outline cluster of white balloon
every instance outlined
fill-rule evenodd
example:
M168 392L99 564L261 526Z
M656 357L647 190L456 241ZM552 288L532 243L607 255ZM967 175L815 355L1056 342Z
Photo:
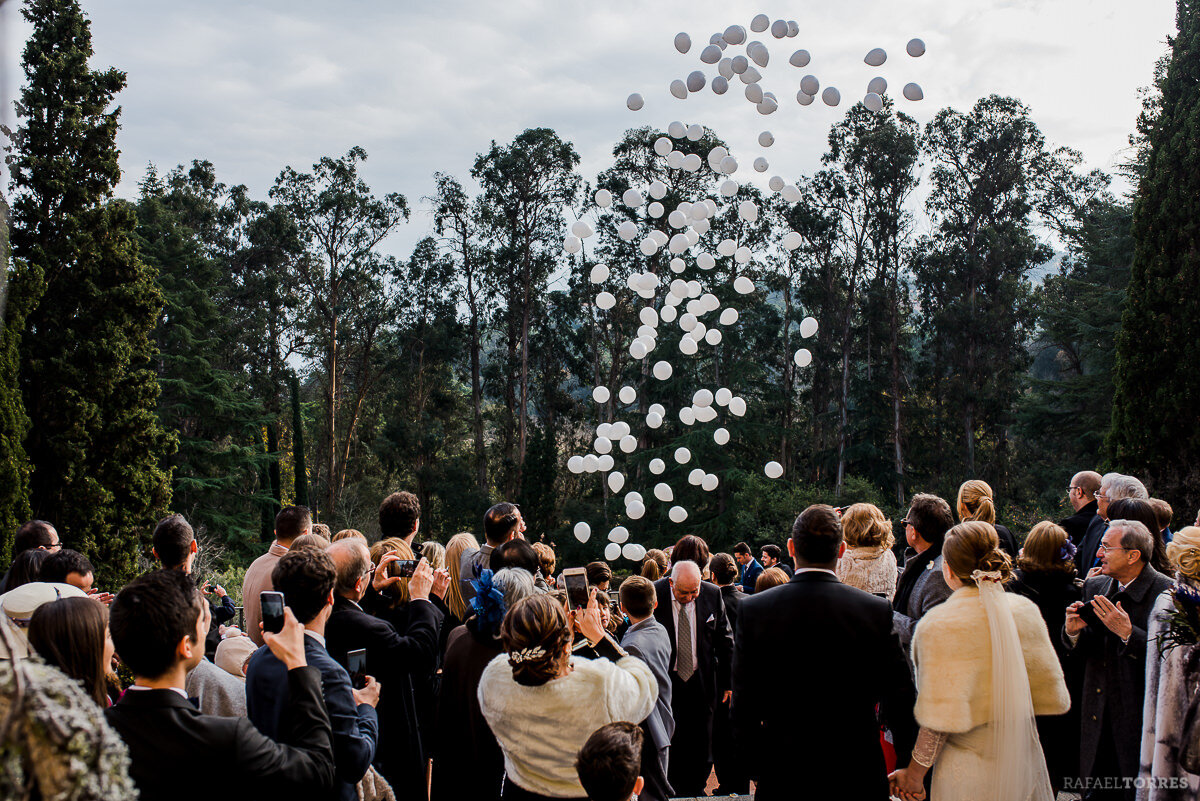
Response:
M699 280L677 277L666 283L656 272L633 272L625 282L628 290L649 303L638 311L639 328L629 344L629 354L637 361L648 359L675 323L682 332L677 347L684 357L696 356L702 348L720 345L724 330L738 324L739 310L726 306ZM669 188L656 179L644 191L629 187L619 199L628 209L644 208L648 218L667 223L649 232L638 244L641 254L652 258L664 248L670 253L669 269L678 276L688 269L684 256L692 255L694 265L703 273L715 269L718 260L711 252L692 252L722 209L711 196L682 202L669 211L662 202ZM736 74L746 86L746 96L764 116L778 109L778 100L758 84L771 56L763 42L748 42L745 56L723 57L725 48L747 43L747 29L736 24L713 36L699 57L705 64L717 64L718 75L711 80L714 93L724 94ZM629 422L619 421L597 425L591 453L570 456L566 467L573 473L606 473L608 489L616 495L626 489L626 475L616 468L615 454L632 455L640 445ZM723 409L731 418L747 415L747 401L726 387L696 389L690 404L677 410L679 421L688 427L715 422ZM702 140L705 127L676 121L652 145L654 153L665 160L668 168L695 173L704 165L700 155L682 152L675 142ZM724 176L717 193L723 200L735 198L741 186L731 177L740 165L724 146L715 146L706 154L712 172ZM618 525L609 530L603 558L640 561L647 549L631 541L628 528ZM653 486L653 498L669 506L668 519L677 524L688 520L688 509L676 502L675 490L663 480ZM799 35L796 21L774 20L760 14L751 21L750 32L769 31L777 39ZM576 254L596 231L585 219L574 223L562 246L567 253ZM755 258L750 248L725 238L715 248L717 256L731 259L740 268ZM708 80L701 70L671 84L671 93L680 100L704 88ZM720 477L697 465L687 475L688 483L710 493L720 487ZM634 489L623 494L626 518L637 521L647 513L646 499ZM791 204L801 200L800 190L777 174L769 179L768 188ZM886 80L878 76L870 81L864 103L871 111L882 111ZM669 412L661 403L649 404L642 423L649 429L661 428ZM797 101L809 106L821 86L814 75L803 76ZM616 393L620 409L631 413L639 395L633 386L622 386ZM758 220L759 206L749 199L737 203L737 217L750 224ZM656 359L649 372L661 383L675 374L671 361ZM732 276L732 289L742 296L757 291L753 279L744 274ZM630 243L639 237L638 224L628 219L616 228L618 238ZM593 285L605 284L612 276L606 264L595 264L588 275ZM606 311L615 307L617 296L603 289L594 296L596 308ZM593 197L598 208L610 208L616 200L607 189L599 189ZM798 328L802 339L816 335L818 320L805 317ZM613 394L607 386L596 386L591 393L596 404L609 404ZM780 241L784 251L795 251L803 238L792 230ZM678 447L672 455L678 466L692 464L693 455L687 447ZM788 60L793 67L806 67L812 59L806 50L797 50ZM722 424L711 433L718 447L729 444L731 433ZM876 47L864 59L869 66L881 66L887 53ZM583 520L573 528L579 542L588 542L593 531ZM792 358L799 369L812 362L811 351L799 348ZM682 32L675 37L675 48L685 55L691 48L691 37ZM668 466L662 458L652 458L647 466L652 474L662 477ZM764 475L775 480L785 472L778 461L766 462ZM909 56L920 57L925 51L924 42L915 38L906 45ZM830 107L840 103L840 92L827 86L821 97ZM923 96L919 86L909 83L902 94L914 102ZM768 149L776 140L770 130L759 133L758 145ZM628 108L637 112L645 105L640 93L627 99ZM770 169L766 157L757 157L752 168L761 173Z

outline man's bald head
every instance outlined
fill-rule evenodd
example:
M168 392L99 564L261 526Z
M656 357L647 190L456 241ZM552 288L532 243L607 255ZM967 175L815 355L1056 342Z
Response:
M333 561L336 569L336 590L339 595L356 601L363 596L359 588L359 582L371 567L370 554L366 544L357 538L347 538L330 544L326 551Z
M691 560L676 562L672 567L670 578L670 584L676 600L681 604L686 604L692 602L698 597L701 581L701 574L699 566Z
M1101 488L1102 476L1096 471L1083 471L1076 474L1071 480L1070 500L1074 509L1078 510L1095 500L1095 493Z

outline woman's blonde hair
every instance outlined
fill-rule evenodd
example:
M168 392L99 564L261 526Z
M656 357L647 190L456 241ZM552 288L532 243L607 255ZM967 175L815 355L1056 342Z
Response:
M653 581L659 579L666 573L669 562L668 557L665 551L658 549L651 549L647 551L641 567L641 575Z
M993 489L985 482L976 478L965 482L960 486L957 497L957 512L962 522L979 521L994 525L996 520Z
M856 503L844 510L841 517L842 530L847 547L852 548L867 547L876 548L881 552L889 549L896 543L891 523L879 508L870 503Z
M780 568L776 567L772 567L762 571L756 579L755 588L756 594L768 589L787 583L789 580L786 573Z
M421 554L428 562L432 568L436 570L444 567L446 550L440 543L433 541L426 541L421 547Z
M332 542L336 542L348 538L356 538L367 542L367 537L360 531L356 529L342 529L332 536Z
M1012 577L1012 564L1009 555L1001 550L995 528L989 523L978 521L967 521L952 527L946 534L942 550L943 559L955 576L966 585L973 586L977 583L971 575L977 570L988 572L999 572L1002 584Z
M370 549L371 561L377 567L384 556L393 551L398 553L400 559L411 560L416 558L410 546L403 538L393 537L376 542ZM409 579L403 577L398 583L398 598L394 600L392 606L399 606L405 604L409 601L409 591L408 587ZM397 575L389 567L389 576Z
M1026 539L1016 565L1027 572L1059 572L1071 574L1075 572L1074 558L1071 554L1072 549L1066 548L1070 538L1064 528L1050 521L1041 521L1033 527Z
M1200 527L1188 526L1175 533L1172 542L1167 544L1166 550L1169 561L1179 572L1185 578L1200 581Z
M466 620L468 606L466 601L463 597L460 582L460 576L461 556L468 550L478 549L478 542L474 535L468 532L457 534L447 543L445 557L447 566L451 579L445 598L445 603L452 614L460 621Z

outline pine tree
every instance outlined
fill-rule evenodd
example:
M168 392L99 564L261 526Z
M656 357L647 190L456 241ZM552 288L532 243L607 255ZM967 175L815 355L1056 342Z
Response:
M1200 430L1196 425L1196 402L1200 395L1200 377L1195 370L1200 353L1200 177L1200 1L1177 0L1177 36L1171 39L1171 56L1156 85L1162 96L1155 116L1144 115L1140 122L1148 147L1146 170L1135 200L1133 231L1135 246L1126 305L1117 339L1112 426L1108 442L1116 468L1142 477L1155 495L1189 503L1200 478Z
M29 516L28 492L30 468L23 444L29 425L19 386L19 344L29 298L9 295L10 275L25 268L21 265L9 265L8 220L8 206L0 202L0 278L5 283L0 288L0 318L4 323L0 333L0 561L7 562L11 557L12 539L18 526ZM10 282L19 288L28 285L21 277Z
M14 275L13 293L30 300L21 342L21 383L30 425L25 447L32 464L31 501L33 515L52 520L67 544L90 555L97 564L100 581L114 586L133 574L139 545L170 500L169 473L161 467L173 444L155 416L159 388L150 361L154 353L151 336L162 302L154 270L139 260L134 234L137 218L130 204L110 200L120 174L115 143L119 110L108 108L126 80L116 68L93 72L87 62L92 53L90 26L75 0L30 0L23 13L34 29L22 57L27 80L16 108L23 125L13 136L13 255L28 264L26 273Z

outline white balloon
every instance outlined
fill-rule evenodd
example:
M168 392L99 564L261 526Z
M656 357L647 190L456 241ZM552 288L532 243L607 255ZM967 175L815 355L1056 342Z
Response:
M652 413L656 413L662 416L666 416L666 410L663 405L658 403L654 403L649 406L648 412Z
M644 107L644 101L643 96L637 93L633 93L627 97L627 106L630 110L637 111Z
M606 545L604 552L605 560L612 562L617 560L620 556L622 550L620 545L614 542L611 542Z
M748 66L746 70L738 76L744 84L751 84L756 83L761 80L762 76L756 67L752 66Z
M867 89L868 93L874 93L882 96L886 91L887 85L887 80L880 76L877 76L870 81Z
M696 325L688 335L691 338L698 343L705 335L707 328L704 323L698 321Z
M678 348L685 355L695 355L698 351L698 345L697 341L689 336L685 336L681 338Z
M574 535L579 542L586 543L590 537L591 531L589 524L581 521L574 526Z
M661 475L665 470L665 462L659 458L653 458L648 465L651 472L656 475Z
M763 101L755 106L758 112L763 115L768 115L774 113L778 108L778 103L773 97L765 97Z
M799 329L801 336L805 338L808 338L814 335L818 329L818 322L815 318L808 316L803 319L800 324Z
M721 387L714 394L714 399L717 404L721 406L727 406L732 398L732 392L727 388Z
M596 427L595 432L597 437L610 438L612 437L612 431L614 427L612 423L603 422Z
M689 74L686 80L686 87L688 91L693 93L701 91L706 84L707 80L705 74L701 71L696 70Z
M569 457L567 463L567 467L570 472L574 474L578 474L583 472L583 457L576 455Z
M572 234L573 234L581 239L585 239L591 236L594 232L590 224L584 220L580 220L573 223L571 230Z
M613 308L615 305L616 300L614 295L606 291L599 292L595 299L595 303L598 308L602 310L607 310Z
M746 29L739 25L731 25L725 31L722 38L730 45L739 45L746 41Z
M563 248L565 252L573 254L577 253L581 250L582 244L579 237L569 233L564 239Z
M678 139L683 138L686 133L686 127L681 121L672 121L668 126L668 134L671 138Z
M675 450L674 455L675 461L681 465L689 462L692 455L689 449L685 447L680 447Z
M720 242L717 247L718 254L724 257L728 257L733 255L736 252L737 246L735 241L731 239L725 239Z
M801 91L808 95L815 96L820 88L819 80L814 75L808 74L801 79Z
M780 19L772 23L771 30L772 35L776 38L783 38L788 35L789 29L789 23Z
M673 368L669 362L664 360L656 363L653 368L653 374L655 378L661 381L664 381L670 378L673 372Z
M676 79L671 82L669 86L669 90L672 95L678 99L685 99L688 94L687 84L682 80Z
M723 333L718 329L712 329L707 331L704 338L709 345L716 346L723 340Z
M740 294L749 294L755 291L754 283L747 276L739 276L734 282L734 290Z
M874 48L865 55L864 61L868 66L877 67L885 63L887 56L885 51L881 48Z
M784 180L781 176L775 175L770 178L768 182L769 189L773 192L777 192L781 190L785 184Z
M604 386L598 386L594 388L592 395L595 402L602 404L609 402L610 397L610 392L608 388Z
M753 163L754 169L758 172L765 172L769 168L769 164L766 158L762 157L757 157Z
M667 157L667 164L670 169L681 169L685 158L685 154L677 150L673 150Z
M731 62L731 68L734 74L741 75L750 67L747 57L739 55L734 57Z
M814 99L813 95L808 94L802 89L797 92L796 98L798 103L803 106L811 105Z
M924 42L918 38L914 38L907 43L906 48L907 54L912 57L921 57L926 51L926 47Z
M598 263L593 266L590 272L589 280L595 284L604 283L610 276L610 271L606 264Z
M640 340L634 340L630 345L629 350L632 357L637 360L640 360L646 357L648 351L644 343Z
M669 323L674 321L677 315L677 311L675 307L671 306L664 306L660 312L660 316L663 322Z
M665 483L661 482L656 484L653 490L655 496L659 501L666 502L672 501L674 497L671 487Z
M793 66L798 68L802 68L806 66L810 63L811 59L810 53L807 50L801 49L794 52L789 59L789 63Z
M717 76L712 79L711 86L714 93L718 95L723 95L728 91L729 85L728 80L722 76Z
M688 297L695 298L700 297L703 291L702 286L698 280L691 280L687 282L688 290Z
M735 262L739 264L748 264L752 258L752 252L748 246L741 246L735 252ZM755 212L755 217L757 216Z
M793 251L800 247L803 241L803 240L800 234L794 231L790 231L784 238L782 241L782 247L788 251Z
M715 430L713 434L713 439L717 445L724 445L728 443L730 438L729 432L726 428L722 427Z
M841 97L839 91L834 87L827 87L822 93L822 99L825 104L831 106L837 106L840 102Z
M610 206L612 202L612 195L610 191L606 189L600 189L595 192L594 199L597 205L601 207L606 208Z
M647 213L653 218L660 218L664 212L664 206L660 202L654 201L647 205Z
M621 438L619 445L621 452L628 454L633 452L637 449L638 439L629 433Z
M674 147L672 141L667 137L658 137L653 144L653 148L656 154L665 157Z
M710 44L705 47L701 52L700 59L703 63L710 64L716 64L722 59L722 51L718 45Z
M794 355L794 361L797 366L802 368L808 366L812 360L812 353L806 349L798 349Z
M701 485L703 490L707 492L711 492L718 488L719 482L719 478L714 474L706 474Z
M684 234L680 233L675 235L670 239L669 251L674 254L684 253L691 244L689 238Z
M863 104L869 111L876 112L882 111L883 107L882 97L878 94L872 92L868 92L863 99Z
M732 59L728 57L724 57L718 62L717 67L719 75L727 81L733 77L734 73L732 67Z
M700 300L703 305L706 312L711 312L721 307L720 301L713 293L706 293L701 296Z
M731 397L728 407L731 413L732 414L739 417L744 416L747 410L747 405L745 400L739 396Z
M704 127L696 122L687 127L686 135L687 139L694 141L698 141L703 137L704 131ZM703 73L698 72L692 74L700 74L703 78Z
M630 220L626 220L619 225L617 231L618 236L624 241L633 241L636 237L638 232L637 225Z
M607 454L611 452L612 448L612 441L606 437L597 437L593 447L598 454Z
M626 543L622 549L622 556L629 561L638 561L645 557L645 552L644 546L632 543Z
M652 429L657 429L661 427L663 423L663 419L661 415L654 412L649 412L646 417L646 425Z
M649 185L648 192L651 198L657 200L661 200L667 194L667 186L661 181L656 179ZM668 146L667 152L659 154L665 156L673 148L669 140L664 137L657 141L666 141Z
M656 239L657 238L647 236L640 244L640 249L643 254L647 256L652 256L656 254L660 247Z
M759 33L766 31L770 24L770 20L768 16L760 13L753 18L750 25L750 29L752 32Z
M720 167L723 174L730 175L736 172L738 168L738 163L735 157L727 156L722 159Z
M675 523L682 523L687 519L688 515L687 511L684 507L676 505L671 507L668 513L671 521Z
M761 147L769 147L774 144L775 139L773 135L770 131L762 131L758 137L758 142Z
M756 41L747 45L747 55L760 67L766 67L769 62L769 51L763 43Z
M689 426L693 425L696 421L696 416L694 410L690 407L684 407L680 409L679 416L681 422Z
M739 203L738 210L739 216L743 219L749 222L753 222L757 220L759 210L757 204L750 200L746 200Z
M588 454L583 457L583 466L586 473L595 473L599 468L599 458L594 454Z
M719 319L720 325L729 326L734 324L737 322L739 315L737 309L732 308L730 307L723 310Z
M755 104L761 103L763 99L763 92L762 87L757 83L746 85L745 93L746 99Z
M793 20L790 20L786 22L788 29L786 34L789 38L793 38L797 36L799 32L799 23Z
M923 92L920 86L915 83L909 83L904 86L902 92L904 97L911 101L919 101L923 99Z
M669 286L669 295L680 298L685 297L687 293L687 282L682 279L674 279Z
M692 331L695 327L697 323L696 315L689 310L679 317L679 325L680 329L686 332Z
M629 537L629 532L624 526L616 526L608 533L608 538L611 542L620 544L626 542Z
M630 519L635 520L642 518L645 513L645 507L642 501L635 501L627 505L625 510L626 514Z
M611 455L605 454L598 457L598 471L605 472L612 470L615 465L614 459Z
M737 194L739 187L738 182L731 179L723 181L719 189L720 194L724 197L732 197Z
M700 468L695 468L688 474L688 483L698 487L702 482L706 472Z
M674 46L681 54L685 54L691 49L691 37L685 32L679 32L674 39Z
M611 472L608 477L608 486L613 493L616 493L620 491L624 485L625 481L625 476L620 472Z
M714 407L708 406L710 407L703 407L693 408L698 422L705 423L710 422L716 418L717 412Z
M685 156L681 164L682 169L689 172L695 172L699 170L703 163L701 157L697 154L692 153Z
M654 230L649 232L649 238L653 239L660 247L667 244L669 237L663 232L659 230Z
M638 190L631 188L625 191L622 196L622 200L624 204L632 208L640 207L644 202L644 198Z
M781 195L784 200L790 203L796 203L800 201L802 196L798 188L794 185L789 184L783 187L781 191Z
M764 472L768 478L777 479L783 475L783 467L777 461L769 461L764 467Z

